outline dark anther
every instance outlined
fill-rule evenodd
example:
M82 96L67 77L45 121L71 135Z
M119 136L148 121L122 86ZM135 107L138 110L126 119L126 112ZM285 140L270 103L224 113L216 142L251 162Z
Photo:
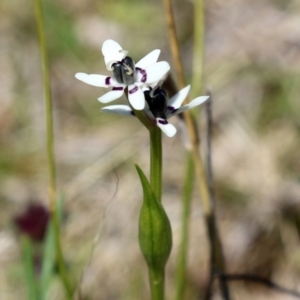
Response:
M113 71L114 76L117 82L120 83L128 85L133 84L136 80L136 71L134 62L131 57L126 56L121 62L118 62L112 65Z
M150 90L144 92L145 98L149 106L150 110L156 119L158 117L165 119L166 119L166 113L167 109L168 97L167 93L162 89L159 87L155 87L154 89Z

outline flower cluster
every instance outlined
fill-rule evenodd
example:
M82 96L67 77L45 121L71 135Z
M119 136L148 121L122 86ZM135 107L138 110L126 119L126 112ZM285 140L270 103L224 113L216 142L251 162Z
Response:
M108 103L117 99L122 96L126 88L128 88L128 99L130 106L126 105L110 105L101 109L106 112L135 116L134 110L144 110L149 119L161 129L167 136L171 137L175 135L176 129L172 124L168 123L167 119L186 110L190 109L201 104L207 100L209 96L198 97L185 106L181 106L187 95L190 89L190 85L181 90L174 96L169 99L167 94L161 87L163 81L160 81L170 68L169 64L165 61L157 62L160 52L158 49L154 50L147 55L135 64L133 60L121 46L116 42L112 40L107 40L103 43L102 50L107 70L112 71L111 76L93 74L79 73L75 75L77 79L94 86L107 88L111 87L111 91L97 99L103 103Z

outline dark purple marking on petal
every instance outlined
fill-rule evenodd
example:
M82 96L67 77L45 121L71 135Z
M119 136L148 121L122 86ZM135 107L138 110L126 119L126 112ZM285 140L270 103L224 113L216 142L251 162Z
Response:
M168 110L169 109L171 114L173 114L179 109L176 109L176 108L172 106L168 106Z
M135 116L135 115L134 111L131 111L131 115Z
M113 87L112 90L115 91L119 91L123 90L123 87Z
M136 87L135 85L134 88L133 87L130 91L129 89L129 94L131 94L135 93L138 89L137 85Z
M107 77L105 80L105 84L109 86L112 84L110 82L111 78L112 77Z
M159 123L163 125L164 125L168 124L167 120L159 119L158 122Z
M147 78L147 74L145 70L137 67L136 70L142 74L141 82L144 82L142 83L146 82Z

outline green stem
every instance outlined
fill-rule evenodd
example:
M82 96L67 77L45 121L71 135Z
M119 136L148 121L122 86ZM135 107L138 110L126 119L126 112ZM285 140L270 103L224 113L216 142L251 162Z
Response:
M41 0L35 0L35 11L39 40L39 44L41 55L41 63L43 80L44 94L45 107L46 121L47 143L48 166L49 174L49 196L50 208L54 230L56 249L60 276L64 286L68 300L72 298L72 290L68 279L60 243L60 232L59 228L60 226L57 214L56 195L56 173L54 149L54 141L53 118L52 100L51 93L49 71L45 36L44 31L44 24Z
M65 292L67 299L72 299L73 290L72 289L68 276L66 268L62 250L60 240L60 223L57 211L52 215L53 228L54 230L54 235L56 251L57 262L58 264L58 268L61 279L64 286Z
M150 184L153 192L157 201L161 203L162 191L162 137L161 130L157 127L149 128L150 138ZM164 300L164 282L165 276L164 267L158 268L153 267L149 267L149 274L150 284L151 290L152 300Z
M154 300L163 300L164 298L164 283L165 275L164 270L158 270L154 268L149 268L149 275L151 291L151 299Z
M190 211L192 195L194 179L195 170L193 160L191 153L188 153L187 158L187 164L185 178L183 193L182 206L183 206L182 215L181 240L180 244L178 257L177 268L176 299L179 300L184 299L185 283L186 268L188 248L189 233Z
M34 270L33 255L33 250L32 243L28 237L23 235L22 240L22 247L23 257L25 269L25 277L27 282L28 294L28 300L37 300L39 299L38 294L38 289L37 278L35 278Z
M44 93L44 98L46 114L47 145L48 165L49 175L49 179L50 207L51 211L55 211L56 207L56 173L54 151L54 144L53 121L52 96L51 93L49 73L48 62L44 29L43 13L42 12L41 0L35 0L35 8L36 18L39 40L39 44L41 55L41 62Z
M149 129L150 135L150 184L156 198L158 202L161 202L162 188L162 137L161 130L157 127L153 127Z

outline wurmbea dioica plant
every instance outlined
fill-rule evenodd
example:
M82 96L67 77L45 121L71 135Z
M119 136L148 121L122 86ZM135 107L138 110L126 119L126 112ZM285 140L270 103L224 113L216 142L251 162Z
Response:
M171 138L176 132L176 128L166 120L171 117L201 104L207 100L207 96L198 97L187 105L181 106L190 89L189 85L169 99L165 90L161 88L162 83L161 79L170 68L167 62L156 62L161 50L154 50L136 64L131 57L127 56L127 51L123 50L119 44L112 40L108 40L103 43L102 51L107 69L114 73L111 77L100 75L77 73L76 78L91 85L103 87L112 87L112 91L99 98L100 102L107 103L119 98L124 92L125 88L128 87L128 98L130 106L126 105L114 105L101 108L106 112L126 115L137 116L147 128L150 134L150 182L146 177L142 170L136 166L144 192L144 198L139 221L139 241L141 250L148 266L152 300L164 300L164 269L172 247L172 236L170 223L161 202L162 186L162 154L161 131Z

